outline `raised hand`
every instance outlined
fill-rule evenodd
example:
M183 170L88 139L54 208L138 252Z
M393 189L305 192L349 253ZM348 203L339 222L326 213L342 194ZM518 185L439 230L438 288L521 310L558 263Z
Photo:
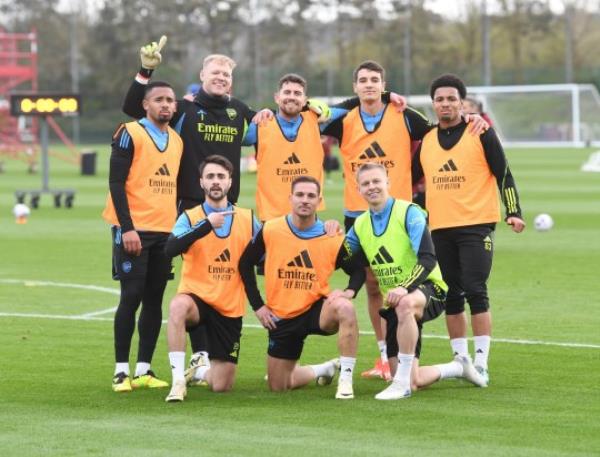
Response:
M167 41L167 37L163 35L158 42L153 42L144 46L140 47L140 52L141 66L146 69L155 70L161 62L162 58L161 51Z

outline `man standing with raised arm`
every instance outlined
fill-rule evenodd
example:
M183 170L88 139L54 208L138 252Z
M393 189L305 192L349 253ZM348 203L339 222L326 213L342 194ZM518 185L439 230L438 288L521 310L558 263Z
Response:
M184 149L178 181L178 195L180 211L196 206L204 200L204 194L199 185L198 167L208 156L214 154L226 157L233 165L232 185L228 195L228 200L236 204L239 194L241 145L247 127L255 113L245 104L229 95L233 80L233 71L236 65L234 60L224 55L215 54L205 57L199 76L202 84L193 101L182 99L177 101L177 111L169 123L181 136L184 144ZM141 117L141 100L143 89L162 60L161 51L167 40L164 35L159 42L142 47L140 51L141 67L124 100L123 111L134 118Z
M192 101L183 99L177 101L177 111L169 123L182 137L184 147L177 184L178 210L179 214L204 202L204 191L199 185L199 166L209 155L219 155L228 159L233 165L232 182L227 198L234 205L239 197L241 145L247 127L255 113L244 103L230 96L233 79L233 71L236 65L234 60L224 55L215 54L205 57L199 76L202 84ZM142 116L141 101L144 88L148 83L154 71L162 61L161 52L168 39L163 35L159 41L140 48L141 67L126 95L123 106L123 112L135 118ZM202 327L198 327L189 334L193 351L190 366L196 365L201 357L207 359L206 340Z

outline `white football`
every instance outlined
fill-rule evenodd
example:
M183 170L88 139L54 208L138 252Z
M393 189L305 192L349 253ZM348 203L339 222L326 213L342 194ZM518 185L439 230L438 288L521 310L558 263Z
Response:
M14 216L18 218L21 217L26 217L30 215L30 210L28 206L22 203L17 203L13 208L13 212Z
M538 231L547 231L549 230L553 227L554 223L552 217L549 215L544 213L536 216L534 220L534 228Z

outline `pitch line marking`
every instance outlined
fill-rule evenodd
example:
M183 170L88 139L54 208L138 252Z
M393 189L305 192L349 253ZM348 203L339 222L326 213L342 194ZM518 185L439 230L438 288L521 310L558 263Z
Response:
M114 318L100 317L89 315L59 315L32 313L12 313L0 312L0 317L13 317L28 318L51 319L90 321L105 321L112 322ZM500 338L493 338L493 342L512 344L529 345L538 345L573 348L579 348L600 349L600 344L594 344L544 341L538 340L527 340ZM434 335L430 335L424 334L423 337L429 339L442 339L447 340L448 336ZM243 328L262 329L263 327L257 324L244 324ZM360 331L360 335L371 336L375 333L371 331ZM166 325L166 319L161 322Z
M0 312L0 317L14 317L29 318L52 319L95 321L113 321L113 318L96 317L102 314L114 312L115 307L94 312L77 315L59 315L32 313L10 313ZM121 292L117 289L91 285L87 285L46 281L7 279L0 279L0 283L11 284L23 284L27 286L46 286L72 288L97 291L118 295ZM510 344L552 346L557 347L580 348L600 349L600 344L594 344L546 341L540 340L527 340L503 338L493 338L493 342L497 342ZM424 334L423 338L440 339L448 340L448 336L436 335L428 335ZM243 327L248 328L264 328L259 324L244 324ZM360 335L370 336L374 335L374 331L360 331ZM161 322L166 325L166 319Z
M19 279L0 279L0 283L9 284L22 284L27 287L35 287L46 286L90 290L107 293L114 295L120 295L120 290L118 289L91 285L67 283L62 283L50 281L29 280ZM109 308L93 312L78 315L78 317L85 318L93 317L99 315L115 312L116 307ZM23 316L15 316L19 318Z
M0 279L0 283L9 284L22 284L29 287L47 286L54 287L71 288L88 290L92 290L100 292L103 292L115 295L120 295L120 291L118 289L91 285L67 283L54 282L50 281L27 280L21 279Z
M101 315L106 314L113 313L116 311L117 307L112 307L106 309L88 313L82 314L78 316L82 318L87 318Z

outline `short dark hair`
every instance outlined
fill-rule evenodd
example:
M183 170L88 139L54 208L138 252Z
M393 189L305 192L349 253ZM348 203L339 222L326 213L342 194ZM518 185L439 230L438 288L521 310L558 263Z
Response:
M231 177L233 174L234 168L232 164L226 157L219 155L214 154L209 156L200 164L199 169L199 174L202 179L203 171L207 164L214 164L219 165L226 169Z
M278 84L278 88L281 89L284 84L287 83L295 83L301 85L306 93L307 91L307 83L306 79L299 75L294 73L288 73L281 77Z
M148 83L144 89L144 98L148 97L147 96L154 88L163 87L171 88L174 91L173 87L168 83L164 81L153 81Z
M376 72L380 74L382 81L385 81L385 69L378 62L371 60L366 60L361 63L354 69L353 74L353 81L355 82L357 81L358 73L360 70L364 69Z
M321 186L319 181L315 178L311 176L307 175L304 175L297 177L292 181L291 188L292 194L296 185L303 182L312 183L316 185L318 194L320 195L321 191Z
M456 88L459 93L461 100L465 98L467 93L466 87L463 81L457 76L453 74L444 74L433 80L430 86L430 95L432 100L434 99L434 95L436 90L441 87L451 87Z

